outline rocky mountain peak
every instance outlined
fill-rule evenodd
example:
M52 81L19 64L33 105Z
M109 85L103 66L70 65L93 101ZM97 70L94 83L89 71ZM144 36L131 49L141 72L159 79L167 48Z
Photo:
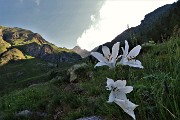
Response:
M84 58L90 55L90 52L84 49L81 49L80 46L75 46L72 50L78 54L83 58Z

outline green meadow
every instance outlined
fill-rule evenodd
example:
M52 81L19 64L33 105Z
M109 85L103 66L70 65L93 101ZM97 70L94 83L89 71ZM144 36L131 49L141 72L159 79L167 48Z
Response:
M47 63L37 58L31 58L20 61L12 61L7 64L0 67L0 119L5 120L70 120L74 120L82 117L95 116L99 116L108 120L132 120L132 118L122 110L119 106L114 103L111 104L107 103L110 92L105 89L107 78L106 77L116 80L127 80L127 85L134 87L133 91L127 95L132 102L139 105L135 110L136 120L180 120L180 53L180 36L174 36L160 43L143 45L140 54L137 59L141 61L144 69L133 68L128 66L123 66L119 65L114 69L110 69L106 66L93 68L95 64L91 63L86 59L80 61L69 63L59 63L58 66L51 66ZM68 69L75 64L80 64L85 62L88 66L82 67L76 70L77 78L74 82L70 82L68 73ZM32 114L28 116L16 116L17 113L24 110L28 110L32 112ZM37 113L46 113L42 116L38 115Z

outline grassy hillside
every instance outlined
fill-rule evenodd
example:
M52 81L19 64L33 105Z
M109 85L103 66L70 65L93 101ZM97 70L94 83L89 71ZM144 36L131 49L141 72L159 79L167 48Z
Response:
M8 63L10 61L16 61L20 60L25 59L25 57L23 53L19 50L15 48L11 49L7 50L9 51L4 52L0 59L0 63L1 65L4 64Z
M4 41L0 36L0 54L6 51L8 47L9 48L11 46L8 42Z
M47 44L51 46L54 50L56 52L61 52L63 51L68 52L72 52L74 51L65 48L61 48L54 45L55 44L50 43L44 39L41 35L37 33L33 33L32 31L16 27L13 28L5 27L0 26L0 27L3 31L3 36L4 40L9 41L12 45L14 47L22 46L27 45L32 43L36 43L40 45Z
M18 89L22 89L29 86L30 85L43 82L48 80L48 78L45 78L48 76L47 72L53 68L49 67L48 67L47 63L43 62L43 61L36 58L29 58L29 59L18 61L12 61L6 65L1 66L0 69L0 74L1 72L0 79L0 94L6 94L14 90Z
M108 120L131 120L132 118L127 115L123 110L114 103L110 104L106 102L108 99L109 93L106 89L106 77L116 80L118 79L127 80L127 84L134 87L134 91L128 94L128 98L134 103L139 105L135 110L137 120L180 120L180 93L179 95L180 87L180 60L179 62L180 54L180 37L174 36L160 44L143 46L141 55L137 58L142 62L144 69L131 68L127 66L117 66L115 70L109 69L106 67L100 67L94 68L94 64L88 63L88 67L82 67L76 70L76 74L78 75L78 79L74 82L70 83L69 77L66 70L72 65L68 63L59 64L58 68L51 68L46 66L48 66L36 59L31 59L27 61L11 63L5 66L0 67L0 104L0 117L6 120L14 119L25 120L30 119L43 120L74 120L81 117L97 115ZM26 117L15 116L15 114L23 110L28 110L34 113ZM38 115L37 112L46 113L43 117ZM18 76L18 72L23 74Z
M3 64L7 63L9 60L10 59L6 59L5 55L3 54L8 52L9 56L22 56L23 53L26 56L27 55L34 57L43 59L44 61L53 62L51 63L68 62L66 61L70 62L75 61L81 59L80 55L77 54L72 50L65 48L58 47L51 43L45 40L41 35L37 33L33 33L32 31L16 27L12 28L8 27L0 26L0 62ZM20 55L14 54L14 52L9 51L11 49L15 49L13 48L17 49L22 52L22 54Z

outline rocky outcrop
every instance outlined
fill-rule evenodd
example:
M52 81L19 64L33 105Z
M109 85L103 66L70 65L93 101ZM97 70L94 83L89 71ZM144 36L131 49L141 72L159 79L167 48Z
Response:
M25 59L25 57L23 53L19 50L15 48L11 49L9 49L9 50L3 53L0 59L0 63L1 65L4 64L8 63L10 61L16 61L20 60Z
M84 58L90 55L90 52L84 49L82 49L78 46L75 46L72 50L78 54L83 58Z
M81 59L80 55L77 54L71 50L66 49L64 48L60 48L50 43L43 38L40 34L36 33L34 33L31 31L15 27L15 28L4 27L0 26L1 29L0 34L0 54L6 51L9 47L13 46L13 48L16 48L22 51L22 53L35 57L40 58L48 62L56 63L63 62L70 62L72 61ZM9 45L4 48L5 45L1 43L8 43L6 44Z
M2 34L2 29L0 29L0 37L2 40L3 32Z
M54 53L53 49L50 45L46 44L40 45L35 42L29 44L27 44L23 46L23 51L24 49L25 53L35 57L42 57L48 54L53 54Z
M48 43L40 34L36 33L32 33L27 35L26 34L27 38L23 41L28 42L26 41L31 41L32 39L36 40L36 42L40 44L44 44Z
M76 64L74 65L70 68L69 68L67 73L70 78L69 77L70 81L70 82L74 82L77 78L78 80L78 76L76 71L79 69L84 70L84 72L87 68L89 66L85 63L81 63L83 64Z
M7 51L8 48L12 46L7 42L3 40L2 28L1 30L0 28L0 55L6 51Z
M67 70L67 75L69 78L69 82L74 83L81 81L85 81L83 80L86 79L90 80L93 76L93 72L89 70L89 68L87 64L86 63L82 63L80 64L76 64L71 67Z
M20 38L19 33L18 32L14 32L12 35L13 40L14 39L16 39Z
M75 53L63 52L59 52L61 53L48 54L43 57L42 58L47 61L49 61L53 63L66 62L72 62L78 60L82 59L81 58L80 56Z
M26 54L28 54L32 56L41 58L46 61L54 63L65 62L69 62L74 60L78 60L82 58L81 57L75 53L71 52L66 52L64 51L60 52L56 52L52 46L47 44L40 45L34 42L33 43L25 45L23 48Z
M25 117L33 115L41 117L46 117L47 115L47 113L36 112L32 112L28 110L24 110L22 111L21 111L15 114L16 117L22 116L26 116Z

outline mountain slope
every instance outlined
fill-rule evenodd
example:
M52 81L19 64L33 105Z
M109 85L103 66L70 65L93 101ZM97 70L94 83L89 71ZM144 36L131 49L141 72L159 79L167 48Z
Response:
M15 48L11 48L13 49L9 49L8 51L4 52L2 56L1 55L0 64L5 64L9 62L10 61L16 61L25 59L25 57L23 53L19 50Z
M3 37L1 26L0 28L0 54L1 54L7 50L7 47L8 49L11 45L7 42L3 40L2 35Z
M84 58L90 55L90 52L84 49L82 49L78 46L75 46L72 50L78 54L83 58Z
M133 86L133 91L127 94L128 99L139 106L134 110L137 120L175 120L180 118L180 104L179 100L180 96L179 92L180 90L180 73L179 69L180 65L180 37L172 37L163 43L159 43L151 46L147 53L138 56L138 60L142 62L144 69L139 69L120 65L116 66L116 69L110 69L106 66L93 68L95 64L87 63L75 65L69 69L66 64L61 64L61 66L53 68L48 67L43 63L34 59L28 61L12 63L5 65L5 67L0 67L0 119L5 120L76 120L79 118L90 116L100 116L104 120L132 120L132 118L125 113L119 106L114 103L110 104L107 102L110 92L105 89L107 77L116 80L127 80L127 86ZM84 66L77 69L73 72L78 76L74 82L70 82L71 77L66 72L75 66L81 66L85 64ZM18 115L16 114L24 111L30 111L31 114Z
M42 36L37 33L33 33L32 31L19 28L15 27L16 28L12 28L0 26L1 34L0 42L2 43L0 47L0 53L2 57L3 55L1 54L10 48L14 48L18 49L23 52L22 53L26 55L31 55L29 56L40 58L46 61L55 63L64 62L68 62L81 59L81 57L77 54L71 50L65 48L61 48L54 45L45 40Z
M104 44L102 44L111 48L114 43L119 42L124 43L124 40L128 40L129 41L131 45L136 44L142 44L151 40L155 41L156 42L161 42L165 39L171 36L174 32L178 32L178 28L180 27L180 1L177 1L176 3L165 5L157 9L150 13L145 16L144 20L141 21L141 24L135 27L129 28L120 34L111 41ZM99 51L101 51L101 45L98 50ZM122 43L121 45L123 45Z

